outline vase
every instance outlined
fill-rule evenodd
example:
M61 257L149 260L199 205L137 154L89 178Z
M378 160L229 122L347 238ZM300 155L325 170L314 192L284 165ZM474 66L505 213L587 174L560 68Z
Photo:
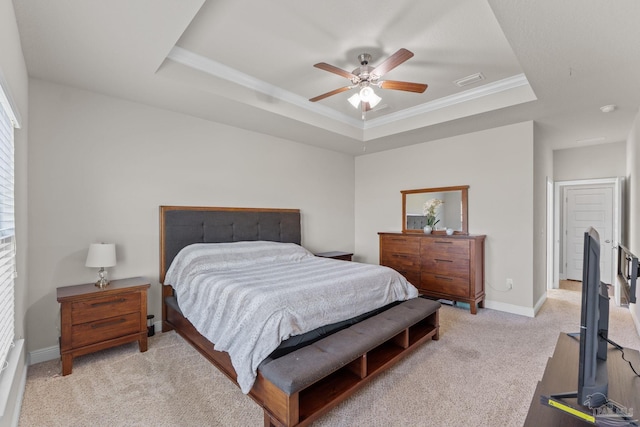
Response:
M454 234L454 230L450 228L447 228L446 230L446 234L448 235L452 235Z
M425 235L426 234L431 234L432 230L432 227L428 225L426 225L423 230L424 230Z

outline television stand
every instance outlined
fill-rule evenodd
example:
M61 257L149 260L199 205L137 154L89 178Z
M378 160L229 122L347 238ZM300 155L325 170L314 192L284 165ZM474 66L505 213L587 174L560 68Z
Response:
M579 341L562 332L559 336L553 356L548 360L542 379L536 387L524 425L526 427L546 426L551 427L593 426L594 424L576 414L571 414L571 410L584 414L592 415L588 409L578 404L574 393L557 393L566 390L577 390L578 379ZM613 347L609 346L607 352L607 368L609 380L608 391L608 398L633 411L633 419L640 419L640 394L637 390L640 386L640 378L636 377L627 363L622 359L620 351ZM636 350L625 348L624 353L626 358L636 367L640 366L640 353ZM563 410L543 402L544 396L567 407ZM622 417L615 420L622 424L624 420Z

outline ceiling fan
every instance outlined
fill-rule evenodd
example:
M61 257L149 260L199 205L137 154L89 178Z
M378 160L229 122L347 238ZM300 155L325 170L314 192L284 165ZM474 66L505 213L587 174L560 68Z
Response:
M359 91L349 98L349 102L356 108L360 107L362 111L364 120L364 114L376 106L379 102L382 99L374 93L373 86L385 89L398 90L418 93L422 93L428 88L427 84L388 80L378 80L385 74L415 55L408 50L403 48L396 52L375 68L369 65L371 58L371 54L363 53L357 57L361 65L352 72L349 72L324 62L315 64L314 67L345 77L351 81L351 85L345 86L309 99L312 103L326 98L359 87Z

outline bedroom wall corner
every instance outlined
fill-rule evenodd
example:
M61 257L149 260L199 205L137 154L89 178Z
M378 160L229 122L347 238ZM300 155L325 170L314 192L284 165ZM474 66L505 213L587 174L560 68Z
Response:
M540 301L544 301L547 289L547 268L553 268L547 264L547 178L554 180L554 153L538 124L534 124L534 193L533 214L534 222L532 231L534 251L533 264L533 285L531 298L532 304L537 307Z
M355 249L363 261L373 263L379 262L379 248L378 231L401 231L401 190L444 186L469 185L469 230L471 234L486 234L485 286L488 303L494 302L501 307L518 306L528 311L533 309L533 299L534 157L533 121L516 124L428 142L398 149L356 157ZM506 287L506 278L513 279L514 287L510 291Z

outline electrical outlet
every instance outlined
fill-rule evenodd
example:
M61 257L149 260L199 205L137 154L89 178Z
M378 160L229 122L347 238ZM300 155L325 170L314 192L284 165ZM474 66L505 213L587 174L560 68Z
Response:
M514 289L513 288L513 279L509 278L507 278L506 281L506 286L508 290Z

